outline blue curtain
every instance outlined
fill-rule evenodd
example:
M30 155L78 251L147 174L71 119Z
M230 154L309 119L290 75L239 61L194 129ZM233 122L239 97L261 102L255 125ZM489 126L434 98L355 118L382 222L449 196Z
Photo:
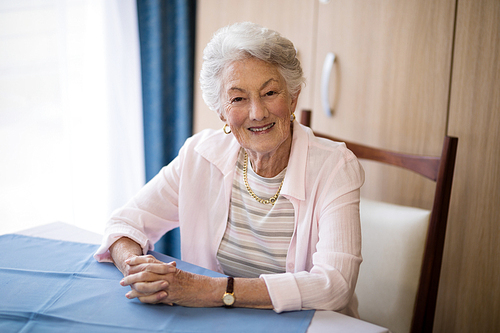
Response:
M147 181L154 177L161 169L177 156L179 148L192 133L194 58L194 44L196 0L137 0L137 5L140 45L142 82L143 110L146 174ZM166 234L155 246L156 251L180 258L180 241L179 230L177 229Z

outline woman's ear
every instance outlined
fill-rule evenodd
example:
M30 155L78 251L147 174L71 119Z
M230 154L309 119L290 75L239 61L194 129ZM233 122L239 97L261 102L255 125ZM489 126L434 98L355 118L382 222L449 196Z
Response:
M224 115L223 111L219 111L221 112L218 112L219 117L222 122L226 123L225 115Z
M294 113L297 106L298 98L300 94L301 90L300 90L295 94L296 95L292 97L291 104L291 113Z

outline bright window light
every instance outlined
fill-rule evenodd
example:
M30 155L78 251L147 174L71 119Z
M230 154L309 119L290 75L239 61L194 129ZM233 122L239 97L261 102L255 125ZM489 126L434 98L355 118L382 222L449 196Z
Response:
M51 222L62 221L92 231L102 233L104 225L111 212L127 201L144 183L144 169L139 49L135 1L49 0L2 0L0 4L0 234L13 232Z

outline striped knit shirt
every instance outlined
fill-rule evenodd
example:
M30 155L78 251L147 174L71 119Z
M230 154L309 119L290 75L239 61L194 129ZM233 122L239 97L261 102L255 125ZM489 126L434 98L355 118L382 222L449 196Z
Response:
M261 274L285 273L286 256L294 228L294 210L291 202L281 195L274 205L260 203L253 198L246 189L243 177L244 149L240 149L234 177L230 208L227 226L217 254L218 259L225 274L230 276L251 278L257 277ZM252 170L250 162L248 160L247 171L247 177L250 188L259 198L268 199L276 194L281 183L285 176L286 169L273 178L265 178L258 175Z

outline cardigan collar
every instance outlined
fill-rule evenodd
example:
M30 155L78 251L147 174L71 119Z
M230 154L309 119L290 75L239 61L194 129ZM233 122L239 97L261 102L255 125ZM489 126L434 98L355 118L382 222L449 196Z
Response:
M309 143L311 132L308 128L303 126L296 122L294 122L292 143L291 150L284 183L281 192L282 195L294 197L299 200L305 200L305 177ZM232 134L226 135L221 130L215 131L213 130L207 133L209 134L195 146L195 151L217 167L222 172L225 177L233 173L236 163L239 151L241 147L238 142Z

